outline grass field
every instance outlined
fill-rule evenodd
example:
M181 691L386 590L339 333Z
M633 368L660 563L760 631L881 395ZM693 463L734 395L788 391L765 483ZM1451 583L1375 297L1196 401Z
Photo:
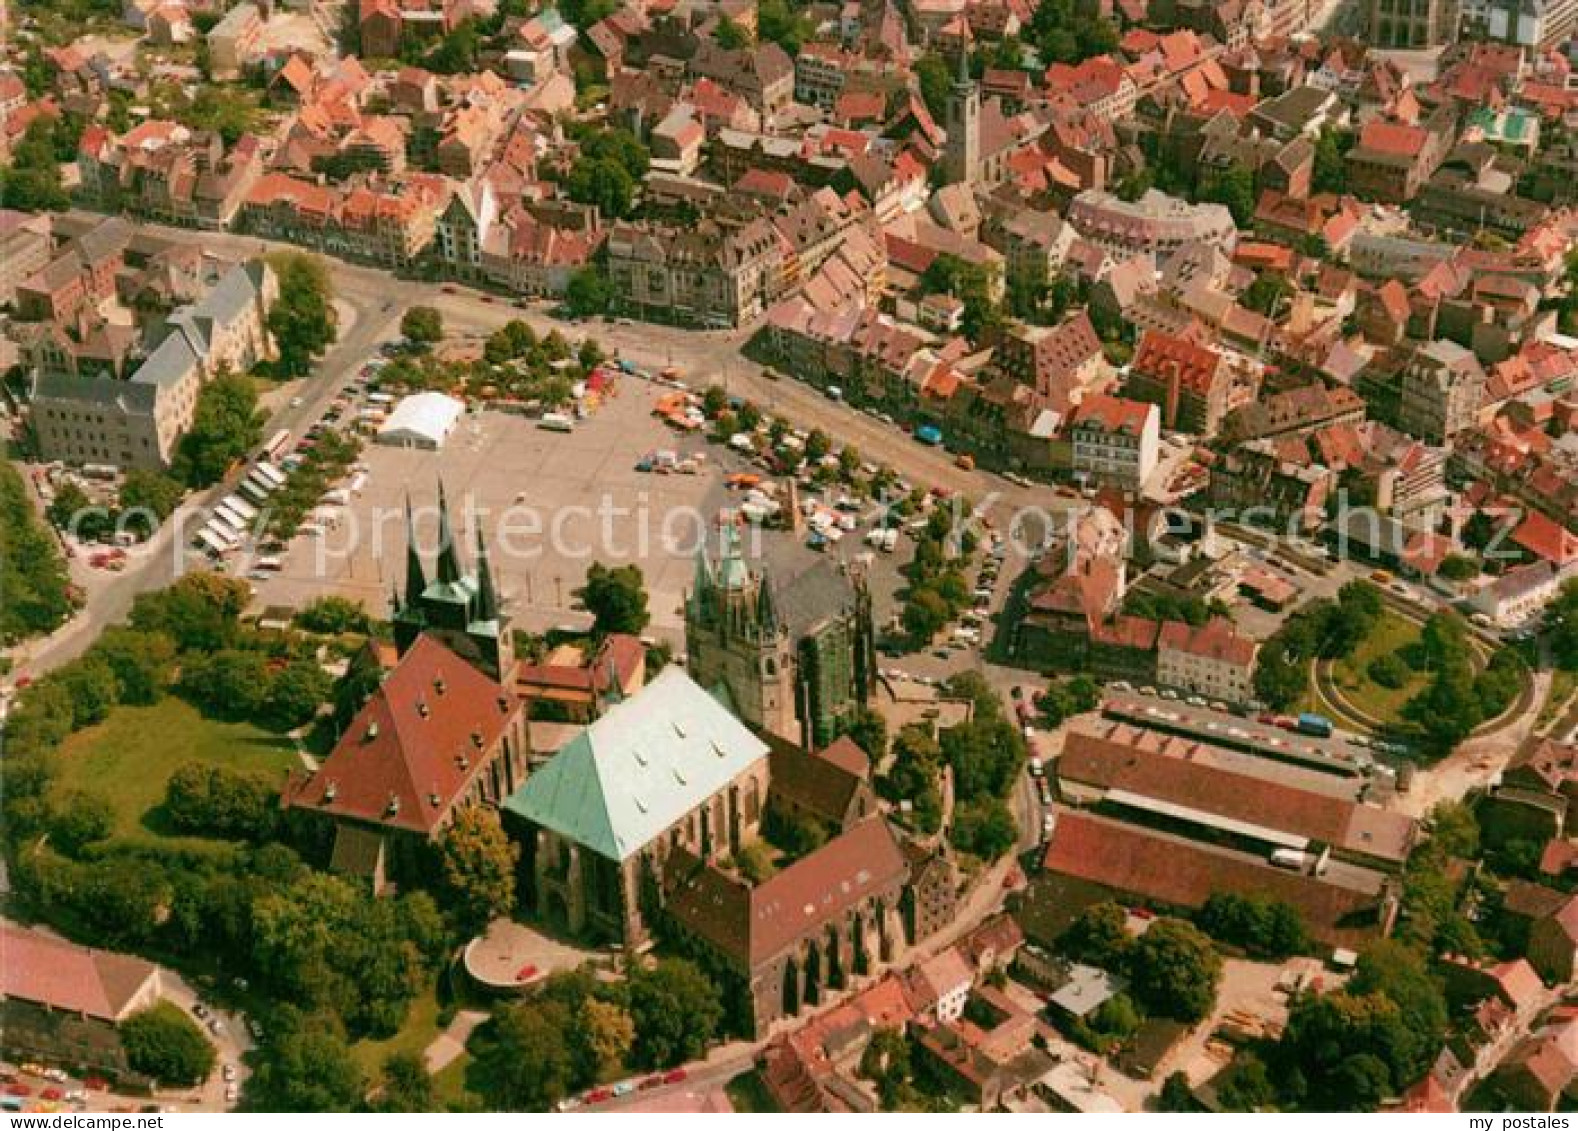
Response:
M381 1040L362 1039L351 1045L351 1052L370 1079L377 1078L387 1057L399 1053L422 1053L439 1034L438 1016L440 1008L434 986L430 985L423 993L412 1001L404 1023L399 1031L392 1036Z
M1404 705L1428 684L1428 674L1414 672L1400 689L1382 687L1370 678L1366 670L1373 660L1416 642L1420 635L1419 626L1389 611L1382 614L1373 631L1365 637L1353 654L1336 662L1333 667L1333 680L1357 709L1383 723L1398 723Z
M77 790L106 798L115 807L116 821L113 835L117 840L154 842L179 847L201 847L219 843L205 838L174 835L163 822L162 804L168 778L182 765L194 761L228 766L239 770L264 773L279 779L300 763L289 739L244 723L226 723L207 719L185 701L172 696L151 707L117 707L105 722L72 735L61 748L55 790Z

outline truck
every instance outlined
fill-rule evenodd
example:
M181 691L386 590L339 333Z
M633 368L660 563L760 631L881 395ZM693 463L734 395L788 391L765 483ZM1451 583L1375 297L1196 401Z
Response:
M938 446L942 444L943 440L942 432L937 426L930 424L923 424L916 428L914 434L917 441L928 446Z
M1299 850L1288 848L1277 848L1270 853L1269 862L1274 866L1295 871L1304 871L1310 862L1307 853Z
M1299 733L1324 738L1331 737L1334 728L1331 720L1323 715L1306 712L1299 715L1297 719L1296 728Z

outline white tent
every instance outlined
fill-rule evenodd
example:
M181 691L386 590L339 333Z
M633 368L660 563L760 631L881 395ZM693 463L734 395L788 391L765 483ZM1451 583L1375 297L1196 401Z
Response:
M378 431L378 442L384 444L433 450L440 448L464 411L464 402L439 392L424 392L404 398Z

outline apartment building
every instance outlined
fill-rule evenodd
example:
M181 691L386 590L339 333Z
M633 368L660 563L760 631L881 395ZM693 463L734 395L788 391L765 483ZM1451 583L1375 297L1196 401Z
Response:
M1149 252L1165 258L1189 243L1210 242L1230 254L1236 243L1237 227L1229 210L1221 204L1193 204L1155 189L1148 190L1139 200L1130 203L1109 192L1091 189L1077 194L1069 206L1068 222L1086 239L1114 255L1125 256L1138 252Z
M1448 340L1438 340L1419 346L1401 374L1398 426L1405 432L1436 446L1445 444L1459 433L1475 426L1484 394L1486 375L1475 355L1464 347Z
M1231 379L1224 355L1187 339L1156 330L1147 330L1133 359L1126 389L1128 397L1157 405L1161 410L1162 427L1208 437L1216 433L1227 411Z
M1253 639L1240 635L1226 618L1215 618L1198 628L1176 620L1164 623L1158 639L1157 678L1159 684L1230 704L1244 704L1254 698L1253 673L1259 646Z
M788 246L783 236L764 218L729 231L708 220L689 229L661 228L632 224L615 224L606 243L607 270L618 306L644 318L720 328L740 326L763 313L780 290Z
M266 314L277 293L277 279L264 262L256 259L230 268L199 303L177 309L164 324L163 337L128 380L47 371L36 376L32 397L32 424L44 459L158 469L168 466L180 437L190 426L200 390L221 369L243 372L268 356L271 347Z
M1139 491L1156 468L1160 438L1160 412L1155 404L1097 394L1085 398L1074 411L1070 428L1073 471L1076 477L1097 485L1111 486Z

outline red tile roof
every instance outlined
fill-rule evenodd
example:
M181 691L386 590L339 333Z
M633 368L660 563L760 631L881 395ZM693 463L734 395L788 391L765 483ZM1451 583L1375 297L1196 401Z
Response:
M484 755L492 750L523 709L516 697L430 636L421 635L361 710L316 774L298 783L287 797L290 805L429 834L443 824L456 800L465 794L486 763Z
M1177 336L1154 330L1146 330L1133 361L1133 371L1161 380L1168 380L1173 372L1177 370L1182 386L1200 392L1208 391L1220 367L1220 355L1214 351Z
M1329 946L1352 946L1374 938L1380 931L1374 920L1378 898L1276 868L1218 848L1198 844L1082 812L1058 811L1055 829L1043 862L1047 871L1171 907L1197 909L1215 892L1263 895L1285 901L1300 910L1312 935Z
M119 1021L158 970L152 964L133 956L91 949L33 931L9 925L0 926L0 996L38 1004L63 1013L75 1013L106 1021Z

